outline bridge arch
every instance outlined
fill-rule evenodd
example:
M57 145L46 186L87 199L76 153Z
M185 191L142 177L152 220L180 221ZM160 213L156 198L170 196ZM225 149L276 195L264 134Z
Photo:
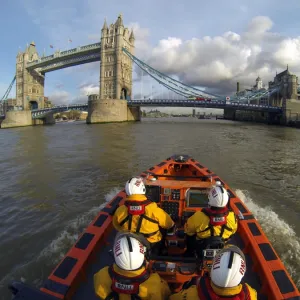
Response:
M36 109L40 108L38 106L38 102L34 100L30 100L32 101L29 101L30 110Z
M126 100L128 95L128 91L124 86L121 90L121 99L122 99Z

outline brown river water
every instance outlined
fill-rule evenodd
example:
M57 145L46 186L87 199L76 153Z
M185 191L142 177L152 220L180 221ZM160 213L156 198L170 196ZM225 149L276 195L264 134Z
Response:
M0 217L0 299L11 299L6 285L14 278L39 287L51 271L76 240L78 236L96 215L103 204L122 188L129 177L138 174L174 154L189 154L217 174L233 188L259 221L275 249L285 264L296 284L300 288L300 130L298 129L220 120L202 120L191 118L144 119L137 123L130 123L87 125L83 122L62 123L51 126L40 126L0 130Z

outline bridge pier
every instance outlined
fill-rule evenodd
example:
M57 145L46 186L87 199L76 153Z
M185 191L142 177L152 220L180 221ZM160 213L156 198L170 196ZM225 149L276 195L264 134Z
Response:
M49 114L44 117L45 118L39 119L33 119L32 121L33 125L51 125L56 123L54 118L53 115L54 114Z
M287 99L286 108L286 114L285 119L286 120L282 120L282 122L286 121L284 125L293 126L298 126L299 128L300 120L300 102L299 100L291 99Z
M236 118L236 109L232 108L224 108L224 119L229 120L235 120Z
M141 119L141 110L139 106L137 107L127 107L127 121L140 121Z
M10 111L6 112L5 118L1 123L1 129L8 128L21 127L37 125L46 125L55 124L55 120L54 119L53 114L49 114L44 117L45 118L39 119L32 119L32 112L29 110L24 110L22 111Z
M276 124L287 125L283 123L283 117L282 115L277 113L278 112L249 111L240 109L232 108L225 108L224 111L224 119L228 120L245 121L270 124Z
M29 126L33 125L32 117L31 115L31 111L29 110L24 110L22 111L7 111L5 115L5 119L3 120L1 124L1 128L7 128L20 127Z
M106 123L119 122L136 121L140 121L141 118L140 113L140 107L127 107L127 100L113 99L89 99L88 104L88 111L87 124Z

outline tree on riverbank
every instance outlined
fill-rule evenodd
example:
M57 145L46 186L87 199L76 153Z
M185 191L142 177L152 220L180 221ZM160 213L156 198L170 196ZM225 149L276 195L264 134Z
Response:
M80 119L81 113L81 111L73 110L70 111L61 113L54 114L54 118L56 119L67 118L69 120L75 120Z

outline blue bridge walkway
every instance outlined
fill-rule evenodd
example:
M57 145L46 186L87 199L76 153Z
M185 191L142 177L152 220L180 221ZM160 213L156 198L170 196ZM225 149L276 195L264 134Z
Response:
M128 106L155 107L183 107L214 108L219 109L232 108L237 110L254 111L267 112L282 113L282 107L277 107L264 105L260 105L241 103L232 103L228 104L224 101L207 101L185 100L167 100L154 99L150 100L128 100ZM84 104L80 104L66 105L55 106L51 108L32 110L32 118L42 118L46 115L70 110L74 110L87 111L88 107L88 103Z

